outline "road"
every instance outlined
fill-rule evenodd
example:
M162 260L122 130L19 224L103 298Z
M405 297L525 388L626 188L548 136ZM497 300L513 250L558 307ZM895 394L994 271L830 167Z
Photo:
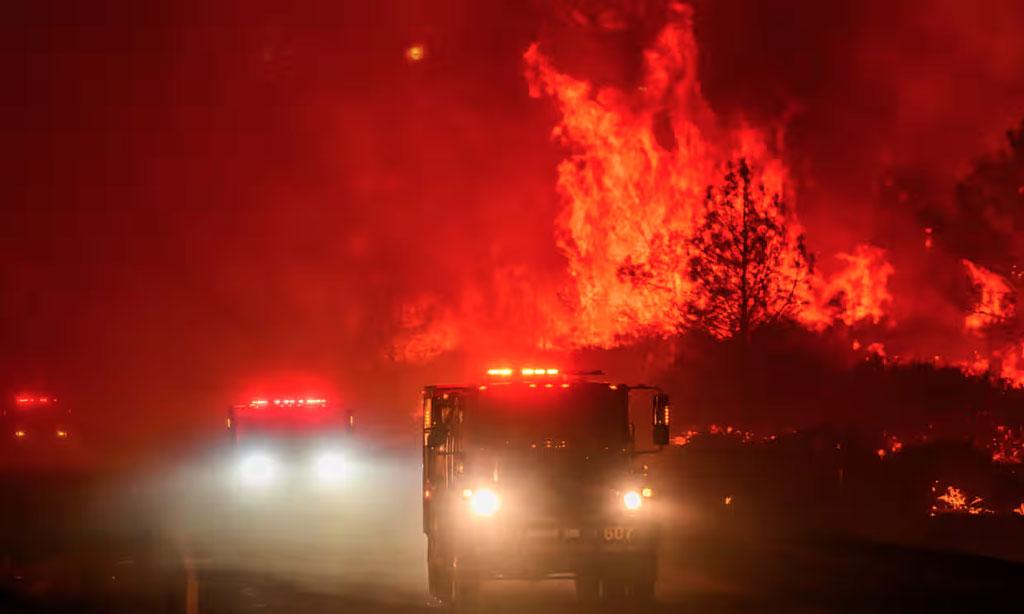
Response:
M424 539L421 532L418 458L373 459L356 468L345 490L311 499L293 491L277 500L256 497L228 506L221 474L204 465L144 480L145 486L91 489L88 498L77 491L60 503L47 498L43 508L65 512L52 518L19 506L8 496L8 509L18 509L21 516L7 516L0 588L0 612L86 611L228 613L436 612L440 609L426 594ZM668 505L656 602L647 612L833 612L980 611L999 607L1019 609L1024 578L1024 564L952 551L931 550L909 540L840 537L793 522L712 522L680 504ZM499 582L484 584L479 611L498 613L578 611L570 582ZM130 593L150 598L141 610L137 600L115 608L109 598L93 591L78 601L67 601L65 591L82 589L81 581L61 583L53 579L73 568L82 577L132 584ZM8 555L13 538L20 535L19 543L31 554L21 563ZM75 526L87 506L94 509L89 532ZM610 609L637 611L626 603ZM95 569L116 570L101 578ZM122 563L132 561L130 575Z
M670 557L662 571L656 604L642 611L658 612L747 612L752 611L827 612L977 611L1019 605L1024 578L1024 566L980 557L899 548L862 543L813 540L757 545L722 542L691 543L686 555ZM205 612L360 612L405 613L438 611L424 594L381 594L381 586L314 590L276 576L224 572L205 576L200 590L221 594L221 603L208 605ZM496 582L483 588L479 612L555 612L578 611L571 582ZM629 604L622 604L621 610L639 611Z

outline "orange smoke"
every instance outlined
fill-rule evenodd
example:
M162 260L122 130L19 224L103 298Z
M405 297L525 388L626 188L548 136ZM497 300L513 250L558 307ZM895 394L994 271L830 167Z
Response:
M1024 460L1024 433L1019 427L1015 428L1004 425L997 425L990 447L993 462L1004 464L1021 464Z

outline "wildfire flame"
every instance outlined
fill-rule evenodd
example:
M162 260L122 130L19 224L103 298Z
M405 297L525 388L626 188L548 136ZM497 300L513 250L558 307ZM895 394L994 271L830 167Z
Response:
M777 435L773 434L765 435L758 435L753 432L729 425L721 425L713 423L707 426L706 430L691 428L673 437L671 441L672 445L681 447L688 445L697 437L724 437L733 438L744 444L757 443L770 443L777 440Z
M962 262L970 275L976 295L975 305L965 319L964 325L967 330L977 333L991 326L1007 320L1015 314L1015 305L1013 301L1014 291L1012 287L1005 278L994 272L975 264L965 258Z
M704 216L703 206L709 187L720 182L728 162L745 159L755 175L750 185L762 187L765 196L791 200L787 167L775 153L781 137L746 125L723 127L703 97L697 73L697 47L692 27L692 8L674 3L669 21L645 52L643 84L633 92L609 87L596 89L589 83L559 71L535 43L524 53L531 95L551 97L563 116L552 136L571 151L559 165L557 187L564 206L556 221L558 247L567 258L575 310L574 338L579 346L611 347L642 335L672 335L685 328L683 306L702 300L688 273L690 243ZM821 328L837 321L849 324L868 319L878 323L891 299L886 284L893 270L881 249L865 245L838 256L847 266L830 280L794 276L798 321ZM803 232L791 209L766 208L794 238ZM790 263L799 259L783 253L778 261ZM794 249L803 242L794 240L785 249Z
M895 267L888 261L885 249L861 243L851 253L837 253L837 259L845 263L845 267L825 282L819 282L818 297L802 314L801 320L813 327L824 327L837 320L851 326L862 321L868 321L877 324L886 316L893 299L888 287L889 278L895 273ZM881 344L871 344L881 349Z
M696 68L697 51L688 7L682 7L645 53L645 79L636 93L607 88L595 91L591 84L558 71L535 43L525 54L531 96L547 95L556 101L563 117L552 136L571 149L572 154L558 165L557 189L565 205L556 221L556 243L566 258L574 282L579 334L584 345L610 347L641 329L654 334L673 334L681 318L677 307L693 288L686 272L687 242L698 222L704 191L721 167L721 155L705 137L715 120L701 93ZM763 160L765 147L754 130L732 134L749 158ZM621 275L625 267L642 271L647 283L639 286ZM780 163L770 165L775 173L783 173Z
M903 449L903 443L897 436L883 433L883 446L876 450L876 454L880 459L884 459L890 454L894 455L900 453Z
M1018 344L1001 351L994 352L994 357L999 359L999 363L998 376L1011 385L1019 388L1024 386L1024 344Z
M514 341L546 349L613 348L644 337L670 337L695 327L722 338L750 330L745 326L707 326L710 319L694 313L716 314L735 299L714 293L706 278L735 282L736 272L716 270L722 258L709 264L695 257L711 253L695 244L736 240L727 224L715 227L708 208L717 206L718 219L731 220L751 202L764 222L752 230L774 242L764 250L772 265L755 272L756 283L770 295L759 311L767 322L785 317L817 331L837 324L880 323L886 316L892 300L887 284L894 271L883 249L862 244L836 256L843 268L827 279L818 273L806 251L802 228L794 208L788 170L781 157L782 130L763 130L741 123L728 126L718 119L701 92L692 9L688 5L672 3L666 24L643 53L643 76L637 88L596 87L589 82L560 71L536 43L523 54L530 94L555 101L561 116L552 137L569 151L557 168L557 190L562 205L555 220L555 244L565 258L567 276L560 281L525 279L519 275L499 275L454 299L428 296L413 300L398 317L400 329L390 354L399 361L424 362L473 340L477 344L515 321ZM739 162L743 179L738 191L720 190ZM882 356L881 344L870 350Z

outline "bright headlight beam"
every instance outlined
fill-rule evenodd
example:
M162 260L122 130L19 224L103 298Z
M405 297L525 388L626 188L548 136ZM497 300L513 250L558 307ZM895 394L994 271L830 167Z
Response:
M276 476L277 468L277 464L275 460L267 454L261 453L252 453L244 458L241 462L239 468L240 475L244 483L248 485L259 486L265 486L272 482Z
M337 483L343 479L345 470L345 462L343 457L340 453L334 452L326 452L318 456L315 463L315 472L318 479L324 483Z
M626 492L623 496L623 503L627 510L638 510L642 505L642 497L640 493L634 490Z
M475 515L483 517L490 517L497 513L501 506L500 499L494 491L485 488L474 491L469 500L471 510Z

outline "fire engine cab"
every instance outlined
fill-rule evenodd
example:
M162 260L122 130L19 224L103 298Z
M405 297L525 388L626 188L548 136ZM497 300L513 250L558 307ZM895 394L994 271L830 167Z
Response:
M344 483L347 472L346 451L354 425L354 415L324 398L259 398L229 408L227 427L231 438L234 468L233 479L244 491L281 492L312 487L323 488L338 487Z
M658 533L656 494L637 458L668 443L669 398L656 387L615 384L593 378L601 373L563 374L556 368L491 369L482 384L455 386L428 386L423 389L423 528L427 538L429 587L432 595L451 606L475 601L481 580L574 578L579 600L652 599L656 580ZM636 450L630 404L650 403L654 449Z
M10 448L39 452L55 446L66 446L72 436L71 413L69 409L58 403L57 399L50 395L21 394L16 396L11 404L3 409L2 420L5 440Z

